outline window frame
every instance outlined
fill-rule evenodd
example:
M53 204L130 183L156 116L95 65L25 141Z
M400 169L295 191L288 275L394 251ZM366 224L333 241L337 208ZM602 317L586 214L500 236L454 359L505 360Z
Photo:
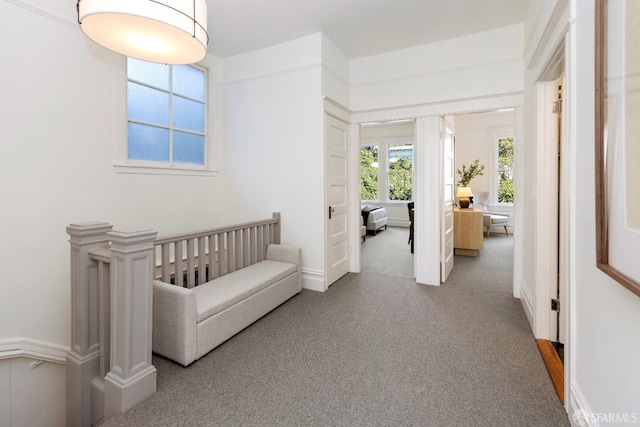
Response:
M386 199L385 203L405 203L409 202L413 200L414 188L414 144L413 140L410 142L387 142L385 148L387 164L386 173ZM412 196L410 200L391 200L390 196L390 192L391 188L390 179L392 175L391 168L392 163L390 158L391 150L390 151L391 146L398 146L401 145L410 145L412 153L411 164L412 167L410 172L411 174L411 192ZM397 174L401 172L396 172Z
M129 78L127 61L125 57L124 72L124 78L122 82L122 93L124 93L124 106L120 120L122 124L118 133L121 144L118 145L114 167L117 173L175 175L208 176L217 176L217 171L213 169L214 160L211 127L212 119L210 115L210 100L214 98L211 93L214 85L210 85L210 68L200 63L188 65L204 72L204 101L197 101L204 103L204 165L174 162L172 158L173 153L170 152L170 162L129 159L128 134L129 119L128 114L128 106L129 100L127 87L130 81L150 88L159 90L169 95L170 106L173 93L171 86L167 89L160 88ZM169 75L170 82L173 70L173 65L167 64L170 68ZM170 132L175 129L171 120L168 128ZM175 95L187 99L192 99L176 93ZM171 144L172 137L170 135L170 149L174 150Z
M504 128L496 128L491 130L492 163L492 166L490 174L490 198L489 203L496 206L509 207L513 207L513 202L509 203L501 202L498 201L499 187L500 182L499 177L499 161L498 157L499 153L498 145L501 138L512 138L514 141L514 153L515 151L515 135L514 128L510 127L506 127ZM515 162L514 164L514 175L515 173Z
M377 147L378 163L376 180L377 182L377 189L378 199L374 200L366 200L366 201L377 202L379 198L380 192L380 156L381 156L379 144L372 144L366 143L368 144L360 144L360 153L361 153L363 148L368 147ZM360 185L361 197L361 201L365 201L362 199L362 166L361 162L362 158L362 153L360 155Z
M415 139L412 137L402 136L387 138L366 138L361 141L360 147L371 146L378 146L378 200L365 200L361 198L361 203L366 203L405 204L412 200L391 200L389 197L389 171L390 167L389 156L390 151L389 147L393 145L411 145L414 153L415 154ZM415 195L415 155L412 162L412 195ZM385 194L384 200L379 196Z

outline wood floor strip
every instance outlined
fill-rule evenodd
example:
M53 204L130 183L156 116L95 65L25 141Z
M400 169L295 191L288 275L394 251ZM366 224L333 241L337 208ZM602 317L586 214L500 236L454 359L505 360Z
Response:
M537 339L536 341L540 352L549 374L553 384L560 399L564 405L564 371L563 364L558 355L551 341L547 340Z

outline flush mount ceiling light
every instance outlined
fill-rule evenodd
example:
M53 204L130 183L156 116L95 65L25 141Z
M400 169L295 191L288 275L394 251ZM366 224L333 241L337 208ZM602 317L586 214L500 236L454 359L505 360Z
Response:
M83 32L94 41L109 49L127 56L151 62L171 64L187 64L196 62L205 57L208 42L207 25L207 6L205 0L77 0L78 21Z

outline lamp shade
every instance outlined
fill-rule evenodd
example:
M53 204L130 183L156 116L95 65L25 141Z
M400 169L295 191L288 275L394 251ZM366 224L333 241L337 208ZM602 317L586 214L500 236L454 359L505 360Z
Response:
M187 64L196 62L205 57L208 42L207 25L207 6L205 0L79 0L77 4L78 21L83 32L90 38L104 47L127 56L151 62L171 64Z
M465 197L467 198L473 196L473 194L470 188L471 187L457 187L456 194L456 196L460 198Z

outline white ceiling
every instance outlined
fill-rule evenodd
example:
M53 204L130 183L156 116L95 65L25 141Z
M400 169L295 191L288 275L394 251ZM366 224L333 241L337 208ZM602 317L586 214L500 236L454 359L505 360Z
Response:
M480 32L524 22L529 0L207 0L208 8L209 51L218 57L226 57L270 46L318 32L323 32L350 58L358 58Z

